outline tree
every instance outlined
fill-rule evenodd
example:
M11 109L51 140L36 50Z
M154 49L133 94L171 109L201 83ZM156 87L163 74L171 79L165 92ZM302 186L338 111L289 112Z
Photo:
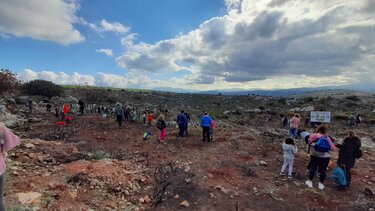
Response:
M60 96L62 95L64 91L62 86L54 84L53 82L44 80L36 79L37 80L30 81L28 82L23 85L23 92L29 95L38 95L45 96L49 98L55 96Z
M0 69L0 96L2 96L6 94L14 92L15 90L19 88L20 82L17 78L15 73L14 73L7 69Z

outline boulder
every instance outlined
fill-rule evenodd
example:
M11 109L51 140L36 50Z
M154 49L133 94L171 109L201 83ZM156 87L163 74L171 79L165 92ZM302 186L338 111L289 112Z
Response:
M38 204L40 201L42 194L41 194L37 192L28 192L26 193L17 193L16 195L21 204Z
M7 103L14 105L17 104L16 100L12 98L6 98Z
M36 117L32 117L27 120L31 123L35 123L40 122L43 120L40 118Z
M28 101L29 97L27 96L19 96L14 99L15 100L17 104L26 104Z

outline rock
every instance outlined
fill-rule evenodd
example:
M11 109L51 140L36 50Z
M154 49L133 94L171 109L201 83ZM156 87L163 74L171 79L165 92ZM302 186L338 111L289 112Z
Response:
M260 165L267 166L267 162L262 160L259 162Z
M254 111L253 109L254 113L259 113L263 112L259 109L254 109Z
M42 194L41 194L37 192L29 192L27 193L17 193L16 195L21 204L38 204L40 201Z
M365 188L363 191L364 195L368 196L369 197L373 197L374 196L374 192L368 188Z
M179 199L180 197L177 193L174 197L175 199Z
M373 177L372 179L371 177L371 182L375 182L375 177Z
M146 203L150 203L151 201L150 197L147 195L144 197L144 202Z
M116 202L113 201L111 202L106 203L106 206L113 209L116 209L117 205Z
M210 193L210 198L215 198L215 195L212 193Z
M230 113L232 111L224 111L223 114L226 115Z
M14 99L16 102L16 103L21 104L26 104L28 101L29 97L27 96L19 96Z
M190 170L191 172L191 170L190 166L188 166L184 169L185 173L188 173Z
M139 203L143 203L141 204L145 203L145 202L144 198L139 198Z
M212 179L213 178L215 177L210 173L209 172L208 177Z
M26 143L25 146L27 149L34 149L35 147L35 145L31 143Z
M40 122L43 120L41 118L33 117L32 117L27 120L31 123L35 123Z
M190 205L186 200L182 202L181 201L180 206L182 206L188 208Z
M6 98L7 103L15 105L16 104L16 100L12 98Z

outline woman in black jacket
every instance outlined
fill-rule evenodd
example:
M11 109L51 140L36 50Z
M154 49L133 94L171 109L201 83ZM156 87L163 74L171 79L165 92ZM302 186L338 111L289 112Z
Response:
M340 150L339 151L339 155L337 163L345 172L347 181L347 186L349 186L351 181L351 171L350 173L351 168L353 168L355 163L355 159L361 157L362 153L360 149L361 145L361 141L360 140L355 134L353 131L349 131L347 136L344 140L342 144L337 144L337 146Z

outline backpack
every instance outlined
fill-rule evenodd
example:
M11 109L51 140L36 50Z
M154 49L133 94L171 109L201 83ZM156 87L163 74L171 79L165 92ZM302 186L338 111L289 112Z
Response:
M346 186L347 184L346 175L344 171L341 167L335 167L332 172L331 178L332 178L334 182L342 187Z
M330 150L330 146L328 141L328 137L324 136L323 136L317 140L315 145L314 147L315 151L320 152L328 152Z
M355 150L354 154L354 158L356 158L357 159L362 157L363 155L363 153L361 149L356 149L358 150Z
M157 121L157 128L161 130L162 129L166 127L164 122L162 121Z

